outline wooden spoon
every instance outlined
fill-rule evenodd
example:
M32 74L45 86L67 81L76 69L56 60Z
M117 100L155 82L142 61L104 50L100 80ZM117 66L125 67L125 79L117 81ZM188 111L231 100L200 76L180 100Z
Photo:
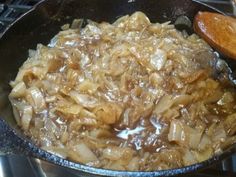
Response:
M197 12L199 13L195 16L194 23L194 29L196 33L200 36L210 45L224 55L228 57L236 60L236 19L232 17L227 16L216 13L206 12Z

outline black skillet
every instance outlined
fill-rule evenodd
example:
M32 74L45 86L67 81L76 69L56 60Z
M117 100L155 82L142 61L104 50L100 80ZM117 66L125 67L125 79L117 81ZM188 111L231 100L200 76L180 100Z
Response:
M26 155L31 157L35 157L58 165L77 170L78 175L85 176L124 176L135 177L141 176L145 177L158 176L168 176L192 172L209 166L219 161L236 152L236 147L234 146L226 150L223 154L215 156L207 161L182 168L149 172L141 172L115 171L95 168L66 160L46 152L33 144L28 138L23 135L16 125L12 114L12 110L7 96L10 90L9 81L14 79L19 67L27 57L28 53L28 49L35 49L37 43L47 44L54 35L60 30L60 26L66 23L71 23L73 18L78 18L91 19L99 22L104 21L112 22L122 15L130 14L136 11L143 11L150 18L152 22L161 22L170 21L174 22L179 16L185 15L192 21L195 14L199 11L218 11L203 4L197 3L190 0L63 0L48 0L43 2L26 14L6 31L0 40L0 127L0 152L8 154L14 153Z

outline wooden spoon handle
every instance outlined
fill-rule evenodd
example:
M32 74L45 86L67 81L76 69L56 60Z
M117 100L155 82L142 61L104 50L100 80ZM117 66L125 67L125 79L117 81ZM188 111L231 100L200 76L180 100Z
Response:
M227 16L216 13L206 12L200 12L195 16L194 23L194 29L196 33L200 36L210 45L218 51L224 55L228 57L236 60L236 19L232 17Z

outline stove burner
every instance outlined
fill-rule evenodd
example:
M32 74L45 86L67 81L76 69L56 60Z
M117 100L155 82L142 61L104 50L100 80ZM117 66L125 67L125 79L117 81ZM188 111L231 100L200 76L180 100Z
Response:
M14 21L23 14L29 10L35 5L42 0L0 0L0 33L4 31L6 27Z
M30 9L35 5L41 1L42 0L0 0L0 35L1 37L1 33L6 29L6 27L14 21L19 17ZM232 16L233 12L232 6L230 0L196 0L198 1L209 4L210 5L221 10L227 14Z

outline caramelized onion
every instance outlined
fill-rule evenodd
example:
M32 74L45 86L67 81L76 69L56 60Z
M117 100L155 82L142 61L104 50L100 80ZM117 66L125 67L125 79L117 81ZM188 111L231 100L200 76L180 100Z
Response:
M135 12L134 14L121 17L112 24L105 22L99 23L88 20L85 27L81 28L82 20L76 19L71 26L68 24L64 25L61 31L53 38L48 46L39 44L36 50L30 50L28 58L21 67L14 81L10 83L12 90L9 96L17 123L40 147L63 158L100 168L107 168L116 170L143 171L151 171L182 167L203 161L220 152L236 142L236 99L235 88L229 84L228 73L229 69L225 63L223 69L217 65L222 63L207 44L195 34L188 36L185 32L177 31L170 22L160 23L151 23L147 16L141 12Z

